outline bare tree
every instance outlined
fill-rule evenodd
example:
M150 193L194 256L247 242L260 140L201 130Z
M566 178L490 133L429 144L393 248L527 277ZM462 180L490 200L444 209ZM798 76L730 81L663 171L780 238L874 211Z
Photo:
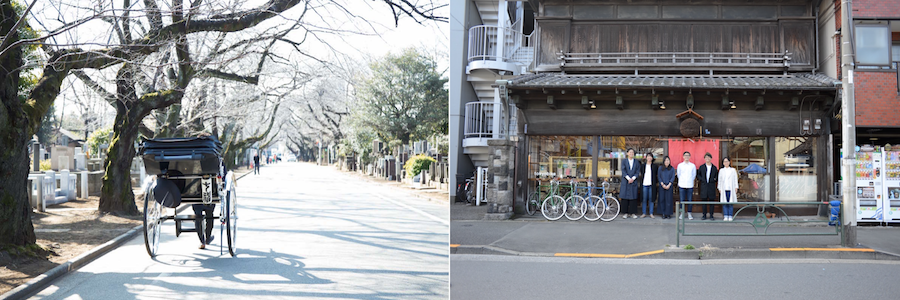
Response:
M3 36L0 46L0 101L0 194L0 242L21 245L35 243L25 180L28 172L26 146L59 92L64 79L75 71L84 70L79 77L104 99L116 108L113 143L110 148L100 207L102 211L136 214L128 173L131 160L135 153L132 143L141 129L147 130L142 120L154 110L180 103L194 78L219 78L253 83L259 80L258 74L227 69L230 60L243 58L233 54L244 49L242 45L274 40L297 47L302 42L287 36L276 38L281 26L257 38L228 39L233 35L271 19L288 20L280 15L299 6L292 20L299 20L311 3L298 0L271 0L254 7L243 1L182 1L126 0L111 2L40 2L51 16L55 9L57 17L33 21L46 32L38 37L22 37L17 32L30 25L20 16L32 14L31 10L38 1L31 1L26 9L14 9L13 0L0 0L0 30ZM42 44L46 57L36 85L23 93L18 90L21 73L29 62L23 60L24 47ZM394 10L395 19L404 16L442 21L429 13L436 7L398 0L400 7L417 8ZM192 47L191 40L217 44L221 41L222 47ZM255 52L245 56L263 63L267 54ZM114 70L114 80L92 79L103 75L106 70ZM343 2L322 0L316 4L344 7ZM72 11L80 11L72 20L61 17ZM76 38L90 35L93 39L85 41ZM224 55L202 50L216 49ZM216 57L205 63L203 57ZM294 22L284 22L289 29ZM97 38L97 33L110 33Z

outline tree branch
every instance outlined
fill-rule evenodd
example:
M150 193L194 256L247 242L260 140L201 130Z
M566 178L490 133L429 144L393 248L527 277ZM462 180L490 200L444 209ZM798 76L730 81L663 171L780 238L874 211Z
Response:
M76 70L71 73L79 79L92 90L96 93L100 95L104 100L113 105L115 104L116 100L116 96L102 87L95 81L84 73L84 71L80 70Z
M244 76L231 73L228 73L217 70L208 69L204 69L197 72L195 76L199 78L216 78L246 83L254 85L258 85L259 79L259 75L251 76Z

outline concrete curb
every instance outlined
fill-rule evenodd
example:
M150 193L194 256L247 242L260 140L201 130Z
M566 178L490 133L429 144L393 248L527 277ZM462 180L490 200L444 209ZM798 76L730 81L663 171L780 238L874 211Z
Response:
M43 289L50 285L54 280L89 263L98 257L134 238L138 233L142 233L143 225L137 225L125 233L74 258L64 263L57 266L52 269L17 287L0 296L0 300L15 299L23 299L38 291ZM238 180L252 173L251 171L237 176L236 180Z
M847 248L822 249L818 248L797 248L793 249L781 248L746 249L724 248L702 248L689 250L681 249L667 249L631 254L568 253L549 253L527 252L506 249L490 245L451 245L451 255L481 254L519 256L558 257L611 258L650 259L696 259L709 260L732 259L827 259L900 261L900 256L871 249Z

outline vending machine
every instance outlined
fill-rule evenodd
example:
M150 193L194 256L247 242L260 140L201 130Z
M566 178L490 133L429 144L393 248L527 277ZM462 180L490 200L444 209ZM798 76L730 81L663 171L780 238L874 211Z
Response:
M884 151L884 177L884 189L883 191L885 200L883 202L884 212L884 222L900 222L900 151Z
M882 153L877 150L867 151L864 148L862 152L857 152L856 171L857 199L858 203L857 218L857 222L883 222L883 204L882 197L884 188L882 182L881 174L882 168Z

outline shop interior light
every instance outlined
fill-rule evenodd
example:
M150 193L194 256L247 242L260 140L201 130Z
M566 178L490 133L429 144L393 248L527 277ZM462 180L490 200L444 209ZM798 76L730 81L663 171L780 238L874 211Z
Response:
M592 109L596 109L595 103L594 100L590 100L590 108Z
M666 108L665 103L664 105L664 101L660 101L659 103L660 105L660 109L665 110Z
M736 109L736 105L735 105L734 101L732 101L728 102L730 103L730 108L732 109Z

